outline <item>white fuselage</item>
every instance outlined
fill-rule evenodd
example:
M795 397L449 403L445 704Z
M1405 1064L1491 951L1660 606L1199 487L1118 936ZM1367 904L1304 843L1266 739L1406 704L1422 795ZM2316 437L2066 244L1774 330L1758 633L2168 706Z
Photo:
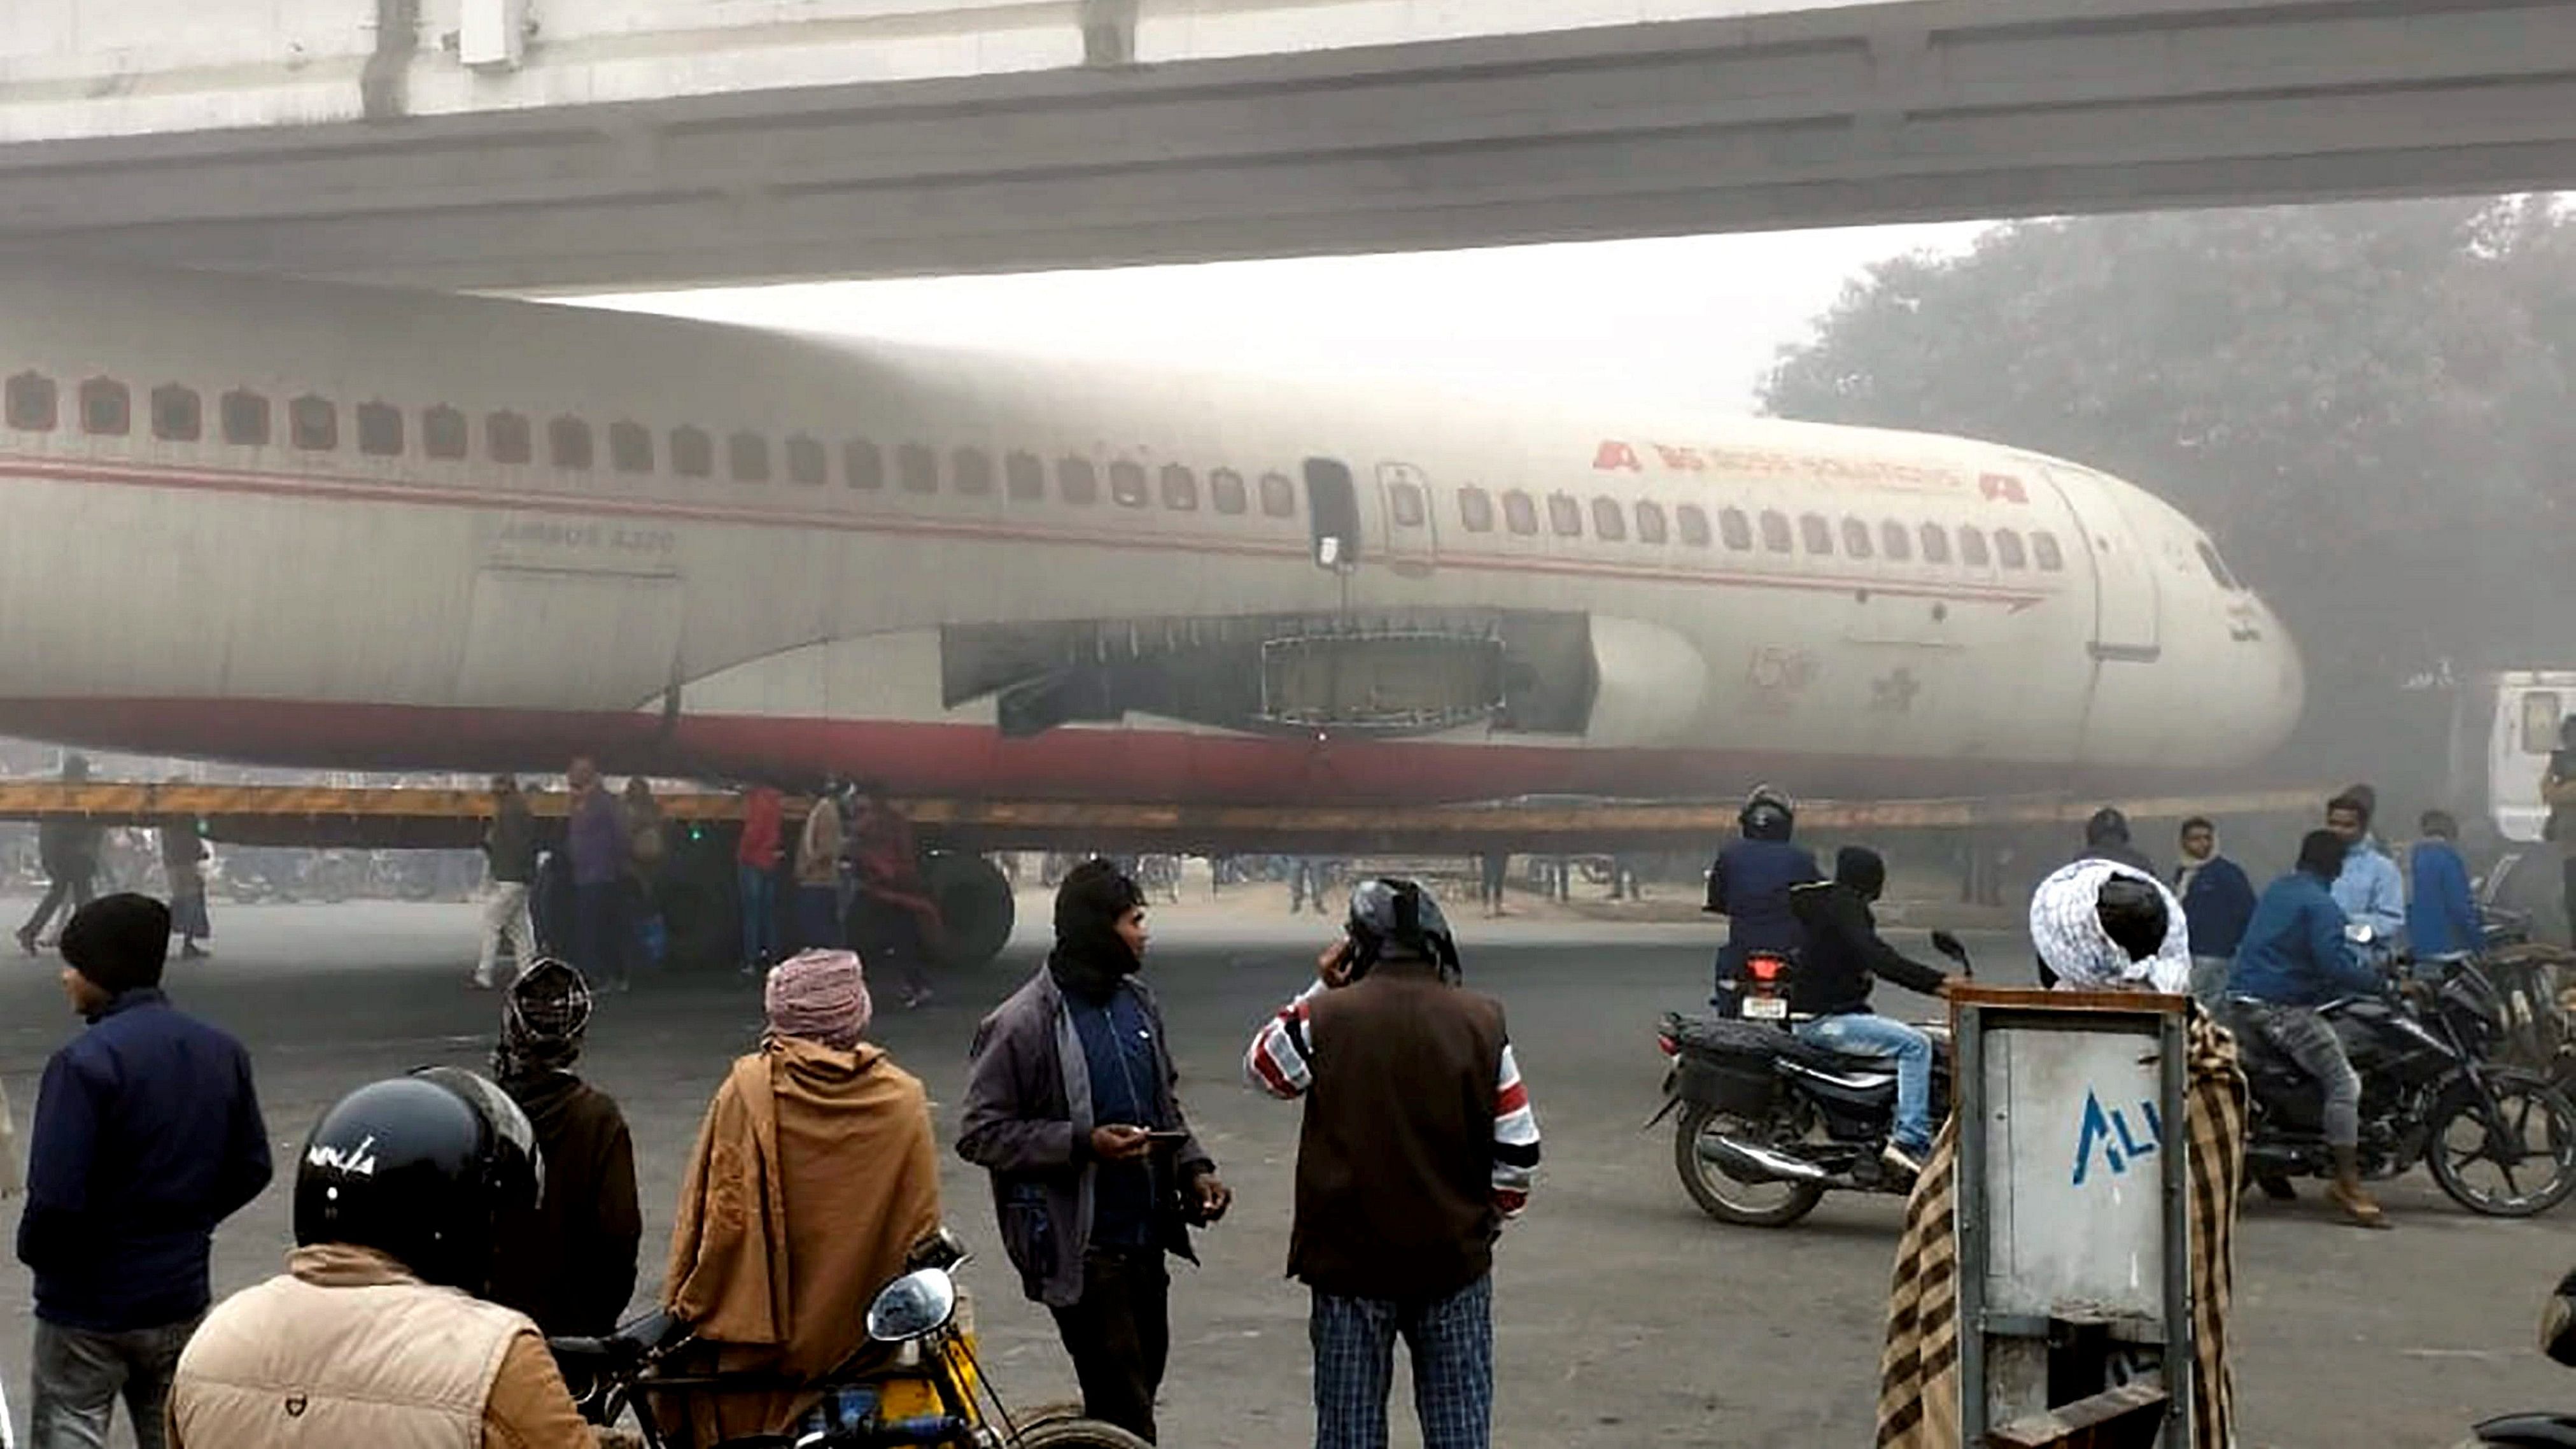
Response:
M1242 801L1711 794L1762 780L1817 794L1954 793L2202 777L2259 760L2294 724L2303 696L2297 654L2268 608L2225 576L2199 527L2140 489L2054 458L1956 438L1720 417L1594 417L1341 385L1164 374L757 331L535 304L195 276L0 263L0 730L110 747L308 764L527 769L592 751L616 768L881 777L897 791ZM1421 635L1448 649L1485 635L1510 638L1493 709L1446 685L1459 717L1396 730L1379 716L1311 720L1282 692L1325 687L1362 715L1414 684L1389 671L1362 688L1317 673L1240 676L1295 642ZM997 729L1001 697L1051 688L1092 701L1049 727Z

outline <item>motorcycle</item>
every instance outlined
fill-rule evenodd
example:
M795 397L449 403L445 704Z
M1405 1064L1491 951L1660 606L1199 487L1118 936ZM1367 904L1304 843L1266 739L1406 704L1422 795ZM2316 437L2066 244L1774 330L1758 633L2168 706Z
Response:
M1832 1190L1905 1194L1913 1178L1885 1163L1882 1154L1893 1124L1896 1084L1894 1064L1884 1057L1842 1055L1799 1040L1789 1002L1798 962L1786 953L1753 952L1720 994L1731 998L1732 1015L1664 1015L1657 1044L1668 1060L1663 1106L1646 1124L1647 1131L1673 1116L1675 1169L1693 1202L1714 1219L1741 1226L1784 1227L1801 1220ZM1937 1123L1950 1111L1951 1051L1947 1026L1925 1025L1934 1049L1930 1112ZM1935 931L1932 946L1973 977L1973 964L1956 936Z
M969 1256L956 1236L944 1227L913 1250L904 1273L880 1291L865 1316L869 1343L840 1368L802 1386L821 1397L787 1432L728 1439L710 1449L1087 1449L1147 1449L1145 1441L1117 1426L1081 1417L1079 1406L1051 1406L1013 1417L985 1377L954 1271ZM638 1436L653 1449L672 1445L681 1402L691 1393L720 1393L729 1388L774 1391L782 1386L772 1375L692 1370L694 1341L686 1325L658 1311L629 1322L607 1338L555 1338L548 1343L587 1422L606 1428L632 1414Z
M2437 962L2439 975L2406 983L2387 994L2346 996L2318 1007L2362 1079L2360 1166L2366 1180L2393 1178L2422 1160L2445 1195L2474 1213L2497 1217L2532 1217L2576 1193L2576 1107L2544 1076L2497 1059L2508 1042L2507 995L2474 957ZM2251 1088L2247 1173L2252 1180L2332 1176L2332 1158L2322 1136L2323 1087L2255 1030L2239 1028L2240 1054Z

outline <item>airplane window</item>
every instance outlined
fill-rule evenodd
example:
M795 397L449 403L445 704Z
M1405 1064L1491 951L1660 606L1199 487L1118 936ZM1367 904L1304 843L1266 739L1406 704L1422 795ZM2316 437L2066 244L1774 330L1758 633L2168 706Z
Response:
M1766 551L1777 553L1793 552L1795 545L1793 532L1787 517L1777 510L1765 510L1759 518L1763 545Z
M551 464L559 469L588 470L594 465L594 436L590 425L581 419L565 416L550 420L548 427L548 449Z
M1636 536L1641 543L1657 546L1666 542L1668 535L1667 519L1661 504L1641 499L1635 506Z
M1268 473L1261 476L1259 483L1262 511L1267 517L1292 517L1296 510L1294 482L1280 473Z
M199 394L195 390L176 384L168 384L155 389L151 395L153 436L162 440L193 442L202 436L202 412Z
M1989 552L1985 535L1982 530L1974 526L1962 526L1959 531L1959 552L1962 563L1970 567L1983 568L1989 565Z
M1625 539L1627 532L1625 513L1617 499L1606 496L1596 496L1592 506L1595 535L1607 541L1620 541Z
M1461 524L1470 532L1491 532L1495 523L1495 511L1491 494L1483 488L1471 486L1460 489L1457 498Z
M1533 535L1537 532L1537 516L1534 502L1528 493L1513 489L1503 495L1503 506L1506 525L1512 534Z
M1705 510L1699 505L1680 505L1676 512L1679 533L1683 544L1695 548L1707 548L1712 538L1710 524Z
M126 385L113 379L93 378L82 383L79 390L82 432L90 435L123 436L131 431L130 392Z
M1160 478L1163 503L1166 508L1179 511L1195 511L1199 505L1199 493L1196 475L1190 468L1176 464L1167 464L1161 471Z
M1847 556L1857 559L1869 559L1874 553L1872 529L1861 519L1847 517L1842 523L1843 547Z
M1926 563L1938 565L1948 563L1951 556L1950 540L1946 531L1940 524L1926 523L1920 526L1920 536L1922 557Z
M359 451L364 455L385 457L401 456L405 450L404 415L398 407L380 402L359 404L354 413Z
M2016 570L2025 568L2028 563L2023 541L2019 533L2011 529L1998 529L1994 536L1994 547L2002 568Z
M10 428L22 431L51 431L57 424L57 388L52 379L29 371L10 377L6 385L6 420Z
M1110 491L1113 501L1122 506L1133 508L1143 508L1150 502L1144 468L1135 462L1121 461L1111 463L1109 470Z
M505 464L528 464L533 457L533 438L528 418L515 412L497 411L488 414L485 422L487 453L493 462ZM675 434L673 448L675 458L680 451L679 440Z
M2063 569L2063 556L2059 542L2053 533L2043 530L2034 532L2031 537L2031 544L2036 563L2042 571L2057 572Z
M679 476L693 478L707 478L713 473L713 440L706 431L693 425L683 425L670 431L669 452L674 473Z
M1096 504L1100 495L1100 487L1096 468L1090 460L1078 457L1067 457L1060 460L1057 466L1059 490L1064 501L1070 505L1085 506Z
M990 455L980 448L961 447L953 450L951 458L953 487L958 494L969 496L988 496L994 490L994 470Z
M2205 567L2215 581L2225 590L2236 591L2242 587L2211 544L2204 540L2197 544L2197 550Z
M1242 515L1248 511L1249 502L1246 485L1240 473L1230 469L1221 468L1211 471L1208 479L1213 506L1219 514Z
M617 421L608 426L608 439L611 464L616 471L627 474L651 474L654 470L654 448L651 432L642 425L631 421Z
M1899 562L1909 561L1912 554L1912 535L1905 525L1895 520L1888 520L1883 523L1881 531L1882 552L1888 559Z
M1748 517L1741 509L1727 508L1719 515L1720 531L1725 547L1731 551L1750 551L1754 544L1753 529Z
M264 396L247 390L237 389L223 394L219 406L224 442L244 446L266 446L271 436L269 403Z
M783 446L785 469L789 481L802 486L817 487L825 485L829 477L829 460L827 451L822 443L809 435L798 434L788 437Z
M1395 524L1402 527L1421 527L1426 521L1426 506L1425 499L1419 487L1410 483L1398 483L1391 486L1389 492L1390 509Z
M1822 556L1830 556L1834 550L1833 531L1824 516L1810 513L1800 517L1800 531L1806 552Z
M1035 455L1024 451L1015 451L1008 454L1003 462L1006 493L1011 501L1024 502L1044 501L1045 493L1045 472L1043 464Z
M456 460L465 458L469 450L469 430L465 415L454 407L441 404L424 409L421 419L421 434L425 456L435 459Z
M1549 522L1552 532L1562 536L1580 536L1582 529L1581 508L1570 494L1556 493L1547 498Z
M916 443L908 443L897 449L897 470L898 483L904 491L920 494L936 493L938 481L938 462L936 453L928 446Z
M750 430L739 430L728 437L727 448L728 470L734 480L741 482L767 482L772 477L769 445L765 436Z
M338 444L337 407L328 399L308 394L292 400L289 405L290 445L306 451L334 451Z
M876 444L863 438L845 441L842 448L845 486L864 491L882 490L885 480L882 453Z

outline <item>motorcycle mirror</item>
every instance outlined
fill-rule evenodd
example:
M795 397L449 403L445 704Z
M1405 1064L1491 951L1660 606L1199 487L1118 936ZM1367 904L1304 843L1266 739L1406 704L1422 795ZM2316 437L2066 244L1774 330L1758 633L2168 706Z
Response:
M1963 944L1956 935L1946 930L1934 930L1930 936L1931 943L1936 952L1964 966L1968 965L1968 954Z

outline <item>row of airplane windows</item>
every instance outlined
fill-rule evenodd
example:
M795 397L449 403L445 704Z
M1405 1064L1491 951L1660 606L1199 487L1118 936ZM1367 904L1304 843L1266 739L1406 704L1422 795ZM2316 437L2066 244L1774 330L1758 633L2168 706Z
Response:
M1960 527L1955 537L1940 524L1842 518L1838 526L1823 515L1721 508L1714 518L1698 504L1665 505L1601 495L1590 501L1589 533L1598 540L1705 549L1844 557L1945 565L2062 571L2064 552L2052 533ZM904 492L931 496L946 484L957 495L1034 502L1047 498L1047 467L1033 452L1008 451L998 465L985 449L963 445L946 454L920 442L899 445L891 461L873 441L851 438L837 448L843 483L862 491L883 490L890 478ZM1054 464L1056 495L1066 504L1088 507L1106 497L1119 506L1189 511L1201 507L1200 476L1184 464L1164 464L1152 489L1143 464L1066 456ZM804 433L785 438L775 459L766 434L741 429L722 438L723 471L735 482L829 483L834 449ZM1240 516L1295 517L1298 490L1285 473L1267 472L1250 482L1234 468L1216 468L1206 475L1206 499L1218 514ZM1458 522L1468 533L1540 534L1542 502L1530 492L1467 485L1454 492ZM45 433L61 427L61 388L52 377L28 370L0 384L0 420L14 431ZM238 387L217 397L212 428L224 444L265 447L277 440L273 402L260 392ZM75 387L77 428L88 436L125 437L135 430L132 391L122 381L98 376ZM202 442L209 424L199 391L172 382L148 392L145 422L152 437L167 442ZM285 444L301 452L336 452L342 445L339 404L310 392L285 402ZM403 457L414 434L402 408L371 401L351 409L356 450L366 457ZM421 410L416 431L420 454L432 460L461 461L473 455L471 422L463 411L443 404ZM535 463L538 429L526 414L495 409L482 417L483 458L499 465ZM588 420L559 415L543 426L546 462L558 469L588 472L601 461L595 432ZM643 424L621 420L606 427L606 464L620 475L657 472L656 434ZM718 437L703 428L685 424L668 430L666 456L673 475L708 479L717 473ZM1391 522L1401 530L1425 528L1430 504L1421 485L1398 481L1389 487ZM1586 509L1573 495L1559 491L1544 497L1546 531L1562 538L1586 534Z

